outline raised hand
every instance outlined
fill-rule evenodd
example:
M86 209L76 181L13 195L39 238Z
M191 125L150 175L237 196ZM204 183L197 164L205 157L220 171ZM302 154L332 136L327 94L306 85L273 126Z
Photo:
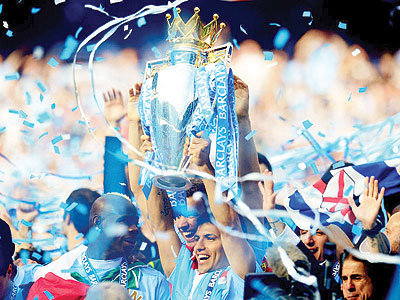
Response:
M128 118L130 122L140 122L140 119L138 109L138 104L139 98L141 91L142 83L136 83L134 87L129 90L128 112Z
M106 120L110 123L111 126L116 127L120 124L119 123L123 118L126 114L125 105L124 105L122 93L118 90L117 90L113 89L103 93L104 105L104 112Z
M263 197L263 210L266 211L270 210L275 208L276 193L274 193L274 183L272 179L267 179L269 180L264 180L264 182L258 182L258 186ZM272 172L267 170L266 170L262 173L267 176L272 176Z
M152 144L150 138L150 136L144 135L143 134L140 138L142 143L140 147L140 150L143 156L145 156L146 152L149 151L153 151L152 148Z
M378 180L375 180L374 176L370 177L372 178L366 177L365 180L365 185L362 203L358 207L352 197L348 198L349 203L356 218L361 221L364 229L369 230L373 228L377 216L381 207L382 201L384 195L385 189L383 186L379 194Z
M205 139L201 137L203 133L204 132L198 132L197 137L193 137L189 148L188 155L192 157L191 161L196 165L200 167L205 166L205 165L210 168L210 166L212 170L211 164L209 159L210 147L210 141Z
M238 77L239 76L234 75L234 84L235 92L236 110L237 116L239 121L244 118L248 118L249 114L249 89L247 84Z

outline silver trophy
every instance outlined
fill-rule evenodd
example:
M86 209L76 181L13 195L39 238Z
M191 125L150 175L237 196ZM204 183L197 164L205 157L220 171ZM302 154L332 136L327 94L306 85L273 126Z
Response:
M186 137L186 129L192 120L192 116L197 104L195 85L195 78L198 67L221 60L229 65L232 53L232 45L228 44L223 46L212 48L222 29L225 25L221 22L219 31L217 25L218 15L214 15L213 21L204 26L198 17L199 8L194 8L195 13L186 24L179 16L180 11L178 7L173 23L169 23L170 15L166 16L169 25L168 30L170 45L169 57L147 62L145 73L145 80L152 80L151 113L150 119L153 132L151 138L156 147L164 171L162 175L156 175L153 179L153 184L162 189L173 191L182 191L191 187L191 183L183 172L191 159L182 156Z

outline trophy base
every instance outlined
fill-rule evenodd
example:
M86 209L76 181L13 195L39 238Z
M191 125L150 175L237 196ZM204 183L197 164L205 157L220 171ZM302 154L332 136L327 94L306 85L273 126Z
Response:
M153 178L153 184L157 186L158 188L173 191L181 191L189 189L192 185L190 181L184 176L180 175L158 175Z

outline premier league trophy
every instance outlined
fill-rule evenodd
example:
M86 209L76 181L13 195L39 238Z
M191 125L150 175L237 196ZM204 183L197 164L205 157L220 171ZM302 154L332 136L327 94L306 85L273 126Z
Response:
M236 177L237 163L237 145L238 137L233 82L233 77L229 69L232 52L232 45L228 44L218 47L213 47L225 24L217 25L218 15L214 14L212 22L204 26L199 17L199 8L194 8L194 14L186 24L181 18L179 8L174 8L174 19L170 23L171 15L167 14L168 30L168 39L170 43L170 50L166 58L147 62L145 73L145 77L139 102L139 111L141 120L145 133L151 137L153 151L146 154L145 161L161 170L161 175L152 173L148 170L142 168L141 179L141 184L149 186L153 184L162 189L172 192L183 191L191 187L190 181L183 172L191 159L183 157L183 149L186 137L190 138L200 131L204 131L210 138L214 137L216 147L215 160L215 170L217 178Z

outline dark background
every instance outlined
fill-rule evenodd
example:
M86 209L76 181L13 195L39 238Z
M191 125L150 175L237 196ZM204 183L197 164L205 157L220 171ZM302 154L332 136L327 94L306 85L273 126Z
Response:
M267 25L272 22L278 23L290 30L291 37L284 49L291 54L294 43L307 31L312 28L336 32L350 44L357 43L364 47L373 59L378 57L386 51L395 52L400 46L400 11L396 11L396 6L400 5L400 1L382 0L371 1L351 0L261 0L249 1L191 0L181 5L182 11L182 16L185 21L193 14L193 8L199 5L201 19L205 22L211 21L213 13L218 13L221 20L230 25L232 38L236 38L239 43L244 40L250 38L258 41L265 51L273 49L273 39L279 27ZM124 17L135 12L147 4L166 4L167 0L125 0L119 3L111 4L109 0L68 0L56 6L53 0L0 0L4 7L0 16L0 53L4 56L16 49L22 49L28 52L35 46L39 45L48 50L58 43L62 45L68 35L74 35L79 26L84 27L78 37L79 42L97 28L112 19L102 14L84 7L85 4L101 5L113 16ZM110 38L113 43L122 47L131 46L139 49L152 47L154 43L167 39L165 14L146 16L146 25L138 29L135 20L129 24L133 31L127 40L123 39L127 33L121 28ZM15 35L10 38L5 35L7 30L2 25L5 20ZM311 11L313 18L312 26L308 25L312 18L301 17L305 10ZM339 21L347 23L347 30L338 28ZM31 7L42 8L39 12L31 15ZM247 35L240 30L241 23L249 35Z

